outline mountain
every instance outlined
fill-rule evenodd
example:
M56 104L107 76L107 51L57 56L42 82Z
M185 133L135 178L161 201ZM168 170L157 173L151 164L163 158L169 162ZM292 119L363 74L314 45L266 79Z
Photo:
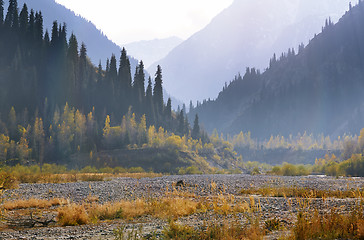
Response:
M123 47L124 47L128 50L129 54L139 59L143 59L146 68L165 57L171 50L184 41L177 37L170 37L163 39L156 39L147 41L147 40L129 43L127 44L118 44ZM152 69L153 71L156 69Z
M279 57L271 58L269 67L264 73L248 68L244 77L239 76L221 91L217 99L204 102L191 111L190 118L197 113L207 130L217 129L227 133L234 133L251 131L253 135L262 138L269 138L270 134L287 136L306 132L310 133L337 136L346 133L358 133L363 126L364 116L364 3L360 2L357 6L353 7L334 25L331 21L327 20L322 32L314 37L305 48L302 44L297 53L293 48Z
M335 21L342 15L349 5L350 0L322 0L318 1L310 0L235 0L232 5L217 16L203 29L192 36L174 49L162 60L151 66L153 70L158 63L164 67L165 85L167 90L177 98L185 101L211 98L217 95L224 83L238 72L242 71L247 67L252 66L262 69L267 67L269 58L275 53L286 51L290 47L297 47L302 41L306 44L313 35L320 30L323 23L329 16Z
M84 42L87 48L87 52L93 64L97 65L101 59L103 66L106 64L106 59L111 57L111 54L120 55L121 49L118 45L113 42L97 28L93 23L78 15L77 15L72 11L57 3L53 0L18 0L19 13L25 2L29 9L33 9L37 11L41 11L44 19L44 28L50 32L52 27L53 21L58 21L58 23L66 23L67 31L67 40L73 32L78 39L79 43ZM131 62L133 72L138 64L138 61L132 57L129 57ZM8 8L8 2L4 0L5 4L4 6L5 10ZM156 68L152 70L155 72Z

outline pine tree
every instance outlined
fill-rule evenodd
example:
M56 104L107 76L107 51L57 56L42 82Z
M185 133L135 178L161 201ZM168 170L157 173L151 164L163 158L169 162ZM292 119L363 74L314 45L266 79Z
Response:
M67 69L68 71L68 79L69 77L68 85L69 85L67 89L68 91L68 95L72 98L71 102L77 106L78 101L76 100L78 97L80 89L80 86L78 81L79 77L78 70L78 44L76 36L72 33L69 40L67 55L68 63Z
M189 106L189 113L191 113L194 109L194 107L191 99Z
M193 139L199 139L200 137L200 129L198 116L196 113L194 123L192 131L191 136Z
M20 33L25 35L27 31L28 23L28 9L26 4L24 4L19 16L19 27Z
M179 136L182 136L186 134L185 127L185 119L183 111L181 110L178 115L178 119L177 117L178 122L177 133Z
M127 53L125 49L126 48L123 48L121 54L119 66L119 71L118 75L120 84L120 97L119 102L123 103L123 111L127 110L130 104L131 94L132 79L131 74L131 70L129 58L127 57ZM129 102L129 105L124 103Z
M114 87L117 80L117 65L116 58L114 54L112 54L110 61L109 71L108 76L108 84L110 84L110 90L109 94L114 95L115 93L115 87Z
M52 33L51 40L51 46L52 48L56 48L58 44L59 33L58 32L58 25L57 21L54 21L52 27L52 31L51 35Z
M155 123L155 116L153 100L152 85L152 81L150 76L148 79L148 85L146 91L146 111L147 115L148 125L154 125Z
M165 106L164 114L164 118L165 126L166 130L171 130L172 126L172 107L171 98L168 98L166 108Z
M101 83L103 78L102 72L103 72L101 61L101 59L99 62L97 74L97 79L98 83Z
M159 64L157 67L157 71L155 75L155 83L153 91L153 98L155 106L155 110L158 119L161 118L163 111L164 102L163 101L163 93L162 82L163 84L162 77L162 70Z
M35 20L34 10L32 8L29 15L29 20L27 29L27 33L28 41L31 42L34 40L34 36Z
M76 64L78 61L78 44L76 36L72 33L69 40L69 45L67 54L68 58L72 63Z
M5 20L5 25L10 28L18 28L18 7L17 0L9 0L9 5L7 14Z
M135 111L138 113L143 113L144 111L143 104L144 106L145 100L145 89L144 85L145 83L145 79L144 66L143 61L140 61L139 65L137 66L134 79L133 90L135 99L134 102Z
M50 39L48 30L47 29L44 35L44 42L47 49L50 44Z
M79 81L79 91L83 92L82 89L86 87L88 79L87 74L87 52L86 45L82 42L79 55Z
M44 33L43 24L43 17L41 12L37 12L35 15L35 19L34 32L34 36L36 41L40 43L43 38L43 31Z

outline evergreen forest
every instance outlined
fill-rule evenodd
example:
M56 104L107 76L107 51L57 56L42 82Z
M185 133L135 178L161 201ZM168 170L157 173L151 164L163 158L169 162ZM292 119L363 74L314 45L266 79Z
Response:
M215 128L219 131L233 135L242 131L246 132L250 131L253 136L261 140L269 139L271 135L282 135L287 138L292 135L307 133L317 135L322 134L336 138L345 134L358 134L363 126L364 118L363 106L364 72L364 3L360 1L356 6L349 5L349 9L335 25L329 17L323 25L321 33L315 35L305 47L303 43L297 48L290 48L287 52L280 54L274 54L267 69L261 71L253 67L248 67L243 75L237 74L234 80L226 84L216 99L208 99L200 103L189 112L192 119L195 114L199 115L200 121L209 132Z
M166 102L163 97L163 79L161 66L157 67L154 79L147 77L142 60L135 69L131 69L129 57L123 48L119 56L112 55L106 62L106 69L102 68L101 60L99 66L94 66L87 55L87 46L79 42L73 32L67 40L67 24L54 22L51 31L44 29L42 13L28 8L25 3L20 9L16 0L10 0L7 12L3 7L5 2L1 0L0 5L0 98L0 159L2 164L38 164L49 163L66 164L75 168L90 165L102 166L123 164L102 153L118 149L127 151L125 159L139 149L141 157L148 148L148 156L152 159L145 167L153 170L164 171L176 170L176 167L188 167L198 159L198 150L194 155L188 151L205 147L211 150L209 136L200 128L197 115L192 128L187 119L185 108L176 112L172 110L170 98ZM210 167L202 157L200 168L205 170ZM164 166L158 165L156 161L163 158L166 162ZM171 159L183 162L172 164L167 162ZM132 167L143 164L131 160ZM179 151L188 152L181 157ZM214 145L211 156L216 154ZM163 155L163 147L169 150ZM237 158L231 153L232 160Z

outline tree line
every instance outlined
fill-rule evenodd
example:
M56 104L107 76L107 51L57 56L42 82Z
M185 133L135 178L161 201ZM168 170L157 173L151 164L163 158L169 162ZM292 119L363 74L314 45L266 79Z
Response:
M164 102L162 68L158 65L154 78L147 77L142 60L132 72L127 50L123 48L118 59L113 53L107 61L104 69L100 61L99 66L94 66L87 55L87 49L84 43L79 43L73 32L67 40L67 24L54 21L50 33L43 28L43 17L41 12L29 10L25 3L19 12L17 0L9 0L9 6L5 15L4 1L0 0L0 134L1 162L12 160L23 163L30 161L41 163L50 160L60 164L69 156L78 152L93 152L108 149L129 147L133 145L141 147L149 141L149 128L154 127L158 133L160 127L167 134L181 137L188 136L208 142L208 136L200 128L197 115L193 128L189 123L184 109L176 112L172 110L171 98Z

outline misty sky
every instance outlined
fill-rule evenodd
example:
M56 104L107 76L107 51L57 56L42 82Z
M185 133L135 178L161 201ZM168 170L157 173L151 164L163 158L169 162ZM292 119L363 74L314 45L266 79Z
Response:
M166 38L172 36L176 36L185 39L204 27L210 22L212 18L233 2L233 0L106 0L102 1L98 0L55 0L60 3L91 21L109 37L118 44L123 44L136 41L145 40L150 40L158 38Z

